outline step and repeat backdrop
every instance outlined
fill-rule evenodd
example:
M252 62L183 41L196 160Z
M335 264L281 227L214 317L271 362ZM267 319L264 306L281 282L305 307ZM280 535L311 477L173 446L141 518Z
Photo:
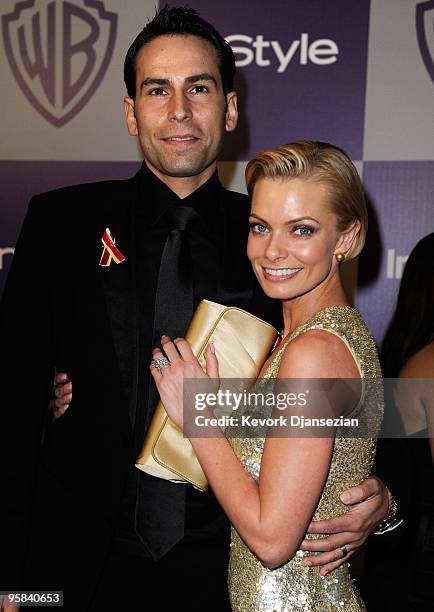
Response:
M434 0L308 0L251 0L247 3L234 0L191 0L189 4L215 25L233 47L238 64L237 88L240 99L240 122L236 132L227 138L220 165L222 181L234 190L245 191L243 174L247 160L259 150L301 138L329 141L344 148L354 160L365 184L370 216L367 247L350 276L356 283L354 299L379 342L391 315L406 257L419 239L434 229ZM123 113L124 86L122 76L124 54L139 30L155 12L155 1L145 0L2 0L0 7L1 31L0 77L2 85L0 135L0 295L13 255L15 244L30 195L73 183L128 177L138 169L141 157L136 141L127 134ZM44 263L35 257L35 275ZM62 201L58 202L58 214L62 216Z

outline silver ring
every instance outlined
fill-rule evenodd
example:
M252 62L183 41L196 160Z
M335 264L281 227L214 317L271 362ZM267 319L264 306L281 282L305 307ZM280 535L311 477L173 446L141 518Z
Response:
M340 548L343 554L343 557L342 558L346 557L348 553L348 551L345 545L341 546L340 547Z
M169 360L166 357L162 356L152 360L151 364L156 368L159 373L161 373L163 369L166 365L171 365Z

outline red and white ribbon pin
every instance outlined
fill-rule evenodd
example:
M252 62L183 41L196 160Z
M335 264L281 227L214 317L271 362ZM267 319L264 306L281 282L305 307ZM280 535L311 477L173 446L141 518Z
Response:
M102 255L99 264L101 266L106 267L110 266L112 260L114 260L116 264L122 263L126 258L119 250L115 245L115 240L110 231L107 227L101 239L104 247Z

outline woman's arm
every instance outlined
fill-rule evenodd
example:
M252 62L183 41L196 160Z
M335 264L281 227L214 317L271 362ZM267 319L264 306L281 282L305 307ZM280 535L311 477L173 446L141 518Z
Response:
M420 351L423 352L423 368L420 373L420 377L424 379L422 382L422 393L421 400L425 415L428 432L431 454L433 463L434 465L434 382L434 343L432 343Z
M429 438L430 447L433 464L434 464L434 397L431 395L427 400L425 406L427 422Z
M395 402L402 419L406 434L411 435L427 427L432 458L434 463L434 343L430 343L419 351L408 360L400 372L395 395Z
M264 565L272 568L280 566L295 554L310 522L324 485L328 473L333 447L334 438L305 437L267 438L263 452L259 484L254 480L239 462L220 430L216 428L214 437L198 438L192 437L190 441L213 490L229 519L248 546ZM327 332L311 331L298 337L288 345L282 359L278 378L358 378L359 374L351 354L340 339ZM152 367L152 373L169 416L178 424L182 426L182 385L184 378L199 378L205 376L186 341L177 339L176 346L168 340L163 342L164 349L173 366L164 368L161 375ZM208 347L206 354L207 372L212 379L218 376L218 364L215 356ZM334 407L342 414L348 410L348 406Z

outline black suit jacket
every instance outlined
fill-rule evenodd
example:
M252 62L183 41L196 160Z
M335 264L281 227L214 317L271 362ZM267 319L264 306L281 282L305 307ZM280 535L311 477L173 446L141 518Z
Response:
M84 609L100 574L112 540L129 467L135 458L132 423L137 395L138 345L136 264L133 257L135 236L134 212L139 198L143 198L140 171L133 179L80 185L49 192L32 199L17 245L5 290L0 319L1 356L0 465L0 544L2 551L0 562L0 590L19 588L55 588L68 590L77 600L70 600L71 608ZM255 280L245 253L248 209L247 197L221 189L221 198L224 214L221 249L223 263L218 282L217 301L240 306L276 324L278 306L265 298ZM68 372L73 382L73 402L64 416L52 423L47 408L55 369ZM127 260L104 269L98 265L102 250L101 237L108 226ZM170 498L174 513L185 513L185 496L178 496L176 484L159 482L154 494ZM150 323L149 349L150 353L152 327Z

